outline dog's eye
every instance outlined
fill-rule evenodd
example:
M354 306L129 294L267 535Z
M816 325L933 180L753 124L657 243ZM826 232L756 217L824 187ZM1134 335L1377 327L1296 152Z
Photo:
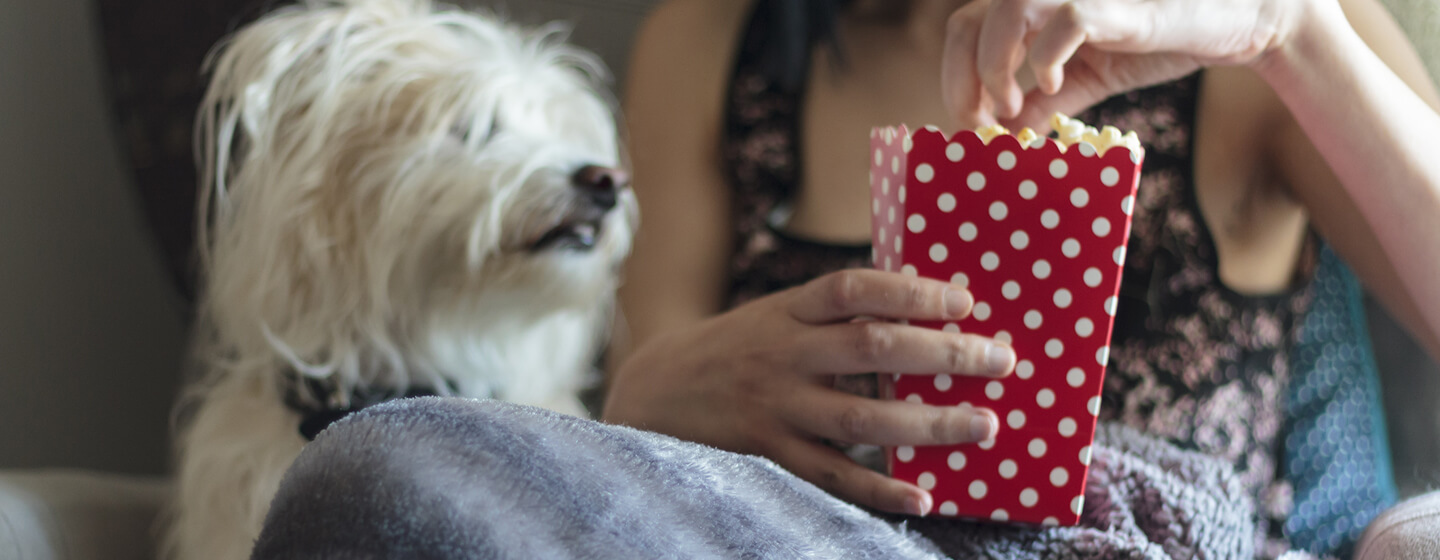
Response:
M457 122L450 131L451 136L463 143L469 143L470 139L477 131L476 123L473 121L466 121ZM479 138L482 144L487 143L495 137L501 127L498 119L491 119L484 131L484 135Z

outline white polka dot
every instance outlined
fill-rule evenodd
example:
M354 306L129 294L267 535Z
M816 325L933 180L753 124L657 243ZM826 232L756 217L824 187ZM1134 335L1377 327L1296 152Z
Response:
M936 486L937 481L936 477L933 473L926 471L928 472L923 472L917 477L916 484L923 489L930 490Z
M944 392L951 388L953 382L951 376L947 374L939 374L934 376L934 385L937 390Z
M950 143L947 147L945 151L947 159L953 162L958 162L964 157L965 151L962 145L958 143Z
M946 516L954 516L958 514L958 506L952 501L945 501L940 506L938 510L939 514Z
M1115 313L1117 300L1115 296L1109 296L1104 302L1104 308L1107 314L1113 316Z
M1084 499L1084 495L1077 495L1072 499L1071 504L1071 508L1072 512L1079 516L1083 507Z
M981 499L986 495L988 488L985 482L981 480L975 480L969 485L968 492L973 499Z
M1009 332L1004 330L997 331L992 338L997 341L1007 344L1011 344L1013 341L1011 336Z
M892 266L891 257L887 255L884 262L885 267L883 268L887 271L891 271L893 270Z
M1087 142L1079 142L1077 145L1078 149L1082 156L1087 157L1092 157L1096 154L1096 150L1094 146Z
M882 194L888 196L889 194L890 185L889 178L882 178L881 186Z
M1092 223L1092 232L1098 237L1105 237L1110 233L1111 225L1108 219L1102 216L1103 217L1097 217Z
M1083 274L1083 280L1086 285L1093 288L1099 286L1103 279L1103 276L1100 270L1094 267L1090 267L1085 270Z
M1054 294L1053 301L1056 306L1060 308L1067 308L1071 305L1073 300L1071 292L1065 288L1059 288Z
M1098 416L1099 410L1100 410L1101 400L1098 395L1090 398L1087 402L1086 409L1093 416Z
M898 174L900 170L900 160L898 156L892 157L891 168L893 174Z
M989 214L994 220L999 221L1004 220L1008 214L1008 207L1001 201L996 201L989 206Z
M1025 507L1033 507L1038 501L1038 493L1032 488L1025 488L1019 495L1019 502Z
M1074 367L1067 372L1066 381L1069 386L1078 388L1084 383L1085 379L1084 371L1080 368Z
M1015 154L1008 150L1006 151L1002 151L997 158L997 165L1002 169L1007 171L1013 169L1016 164L1016 159Z
M998 471L1001 477L1007 479L1011 479L1016 476L1018 469L1017 465L1014 460L1006 459L998 464Z
M903 275L911 277L918 277L918 272L915 266L910 264L906 264L901 267L900 271Z
M937 200L937 206L940 211L948 213L954 210L956 206L956 199L951 193L942 193Z
M957 334L961 332L959 326L955 323L947 323L941 328L942 332Z
M1055 394L1051 389L1045 388L1037 392L1036 397L1037 405L1045 409L1051 408L1055 402Z
M898 191L898 201L903 204L906 200L906 193L907 195L906 187L902 185Z
M1028 247L1029 241L1029 236L1024 230L1015 230L1010 237L1010 242L1013 248L1017 250L1023 250Z
M879 210L880 206L878 197L872 200L872 215L877 216L879 215Z
M1049 171L1052 177L1059 179L1065 177L1068 172L1068 164L1064 161L1060 159L1054 159L1049 166Z
M1052 338L1046 342L1044 348L1046 355L1053 359L1058 359L1063 354L1064 346L1062 342L1058 339L1054 339Z
M1094 323L1088 318L1082 318L1076 321L1075 328L1076 334L1082 338L1090 336L1094 331Z
M1049 277L1052 271L1049 262L1043 259L1038 259L1032 266L1032 272L1037 279L1045 279Z
M1062 467L1055 467L1050 474L1050 480L1051 484L1057 487L1063 487L1069 480L1069 474L1067 470Z
M928 183L934 179L934 170L932 166L923 162L917 166L915 170L915 178L922 183Z
M1113 167L1106 166L1102 171L1100 175L1101 182L1107 187L1114 186L1119 182L1119 172Z
M1059 422L1057 428L1058 432L1064 437L1071 437L1077 432L1077 424L1072 418L1066 417Z
M878 257L878 250L872 246L871 257L871 262L875 262L879 260ZM888 271L888 266L887 269Z
M981 263L982 268L987 271L993 271L998 268L1000 261L998 255L992 251L987 251L986 253L982 254Z
M1037 185L1032 181L1027 179L1020 182L1018 188L1020 196L1026 200L1031 200L1037 195L1038 191Z
M907 219L906 223L908 230L912 233L919 233L923 232L926 226L926 220L922 215L917 213L918 214L911 214Z
M1033 375L1034 371L1033 363L1028 360L1020 360L1017 364L1015 371L1016 375L1021 379L1028 379Z
M1079 255L1081 247L1079 242L1073 238L1069 238L1064 241L1061 246L1062 254L1069 258L1074 258Z
M1037 310L1032 309L1032 310L1027 311L1023 318L1024 323L1027 328L1034 329L1038 329L1043 323L1043 315Z
M913 143L911 138L908 134L904 139L902 146L904 152L909 153L913 147Z
M879 226L877 229L877 234L880 244L885 244L888 239L888 233L884 226Z
M1026 417L1022 410L1016 409L1008 413L1006 420L1009 427L1013 429L1020 429L1025 425Z
M874 152L874 165L879 166L883 164L883 154L881 149L877 148Z
M1003 509L996 509L991 515L991 519L994 521L1004 522L1009 520L1009 516L1007 511Z
M1071 202L1075 207L1080 208L1085 207L1089 201L1089 196L1087 191L1082 188L1076 188L1071 192L1070 199Z
M1117 246L1111 255L1116 265L1123 265L1125 258L1126 252L1126 248L1123 246Z
M952 451L947 458L947 465L951 470L956 471L962 470L965 466L967 462L966 456L960 451Z
M985 393L988 398L992 400L998 400L1004 395L1004 386L998 381L989 381L985 387Z
M908 463L914 459L915 451L913 447L909 446L901 446L896 448L896 457L899 461Z
M908 402L919 404L923 404L923 398L918 394L910 394L904 399Z
M1027 450L1032 457L1037 458L1043 457L1047 450L1046 442L1040 438L1034 438L1028 443Z
M896 132L894 128L886 128L884 135L884 140L887 145L892 144Z
M978 234L978 229L972 222L963 222L958 230L959 237L964 241L969 242L974 240Z
M1108 346L1103 346L1097 350L1096 355L1096 360L1099 365L1104 366L1108 364L1108 360L1109 350Z
M984 175L978 171L976 171L969 174L966 182L969 189L973 191L980 191L986 186L986 179Z
M1042 522L1042 526L1058 526L1059 522L1058 519L1052 516L1047 516Z
M993 448L995 444L995 440L993 439L982 440L975 445L984 450L989 450Z
M1020 295L1021 290L1019 284L1013 280L1005 282L1002 286L1002 295L1008 300L1016 300Z
M950 278L950 282L959 286L964 287L968 287L968 277L965 273L961 272L957 272Z
M893 206L887 208L887 214L888 222L893 223L895 222L896 214L896 208Z
M900 253L902 244L902 238L900 235L896 235L893 239L893 244L894 250L897 254Z
M1081 463L1088 466L1091 460L1091 446L1087 445L1080 450L1079 455L1079 459Z
M1059 213L1052 209L1047 209L1041 213L1041 224L1047 229L1053 229L1059 225Z
M1122 199L1121 204L1121 208L1123 212L1127 215L1131 215L1133 211L1134 203L1134 196L1127 196Z
M943 244L935 243L930 248L928 253L930 258L933 262L939 263L945 261L948 256L948 249Z
M988 319L991 312L990 306L984 302L977 302L972 309L971 316L980 321L984 321Z

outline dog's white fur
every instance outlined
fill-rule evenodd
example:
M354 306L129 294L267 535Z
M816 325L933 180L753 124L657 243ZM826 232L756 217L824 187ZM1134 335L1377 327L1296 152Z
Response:
M570 178L584 165L617 166L619 157L611 104L595 87L604 70L592 55L568 46L553 28L525 31L499 23L495 17L434 7L426 0L313 0L275 12L236 32L208 61L213 76L197 122L197 150L202 168L201 241L205 285L197 350L202 373L180 402L177 489L163 550L169 559L246 559L282 475L305 443L298 432L299 416L283 404L289 376L297 372L336 387L331 404L342 404L354 389L428 387L465 396L492 397L583 415L576 395L590 372L611 307L617 266L627 252L636 217L633 195L622 190L591 251L527 250L530 244L571 216L581 202Z

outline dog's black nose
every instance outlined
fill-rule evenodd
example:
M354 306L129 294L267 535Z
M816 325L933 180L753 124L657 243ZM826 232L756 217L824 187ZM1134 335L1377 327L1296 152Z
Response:
M597 206L607 210L615 206L617 193L629 185L629 177L624 171L617 169L603 166L589 165L578 170L572 179L573 184Z

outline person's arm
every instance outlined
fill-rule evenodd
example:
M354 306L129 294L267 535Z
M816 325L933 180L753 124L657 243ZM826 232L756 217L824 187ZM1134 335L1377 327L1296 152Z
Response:
M642 212L641 223L620 291L624 323L621 343L610 354L612 366L620 364L632 350L660 333L698 322L721 311L727 273L726 260L732 248L731 190L725 182L720 161L724 94L736 36L748 2L677 0L660 5L643 24L633 46L624 103L634 188Z
M1294 117L1294 125L1276 127L1272 154L1295 195L1307 204L1316 225L1410 330L1439 358L1440 292L1432 286L1440 276L1440 146L1440 116L1416 91L1433 100L1435 94L1402 34L1374 0L1344 0L1357 27L1352 27L1337 0L1240 0L1206 3L1195 0L1069 0L974 0L950 17L941 92L954 116L962 122L991 122L1048 130L1047 120L1052 111L1074 112L1115 94L1174 79L1209 65L1245 65L1257 71ZM1036 74L1037 88L1023 92L1013 75L1025 64Z
M1270 144L1277 164L1292 192L1306 205L1315 227L1356 271L1364 283L1433 355L1440 358L1440 353L1440 216L1440 117L1434 112L1440 101L1425 68L1397 24L1376 0L1342 0L1344 11L1326 1L1306 12L1292 39L1253 65L1290 110Z
M956 321L968 315L973 298L966 290L948 283L871 270L844 270L720 313L731 245L730 196L720 165L721 112L731 52L745 6L731 0L677 0L661 7L646 23L635 46L626 102L637 191L643 217L621 299L634 344L612 362L602 420L668 434L737 452L764 455L795 474L844 499L885 511L925 514L935 505L927 491L859 466L821 439L885 445L933 445L972 442L995 436L999 423L993 411L968 407L938 406L864 398L835 391L826 381L833 375L881 371L923 374L1006 376L1016 363L1013 350L990 339L885 322L854 322L860 316Z

